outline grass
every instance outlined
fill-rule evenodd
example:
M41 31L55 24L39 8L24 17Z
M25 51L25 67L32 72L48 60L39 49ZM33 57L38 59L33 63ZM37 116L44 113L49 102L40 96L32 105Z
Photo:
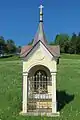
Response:
M0 57L0 61L11 61L20 60L20 57L17 55L7 55L9 56L4 56L4 59L3 56L1 59Z
M58 96L60 107L60 117L55 118L39 117L41 116L35 117L28 117L20 116L19 113L21 111L22 95L22 62L19 60L14 60L10 61L10 59L8 60L5 59L5 63L1 59L0 64L0 120L79 120L80 116L80 59L75 56L73 60L73 56L69 55L62 55L62 56L60 59L60 63L58 66L57 83L57 92L59 96ZM80 57L79 55L78 57Z
M80 59L80 55L76 54L61 54L61 58L64 59Z

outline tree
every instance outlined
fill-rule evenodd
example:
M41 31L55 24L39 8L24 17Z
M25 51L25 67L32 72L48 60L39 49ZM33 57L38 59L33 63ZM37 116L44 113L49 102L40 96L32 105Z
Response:
M5 41L3 36L0 36L0 54L4 54L5 49L4 51L5 44Z
M7 40L6 44L8 52L9 53L15 53L16 51L16 46L13 40L9 39L10 40Z
M18 46L16 52L19 53L21 52L21 46Z
M80 31L77 37L76 44L76 50L79 55L80 53Z
M64 44L64 51L65 53L69 53L70 43L70 41L65 41Z
M57 34L54 42L56 45L60 45L60 49L62 53L66 52L67 54L68 50L67 52L68 48L69 44L68 46L69 42L69 36L66 34L58 34L58 36Z
M77 45L76 47L77 43L77 36L74 32L70 41L70 45L69 52L71 53L75 53L76 55L77 51Z

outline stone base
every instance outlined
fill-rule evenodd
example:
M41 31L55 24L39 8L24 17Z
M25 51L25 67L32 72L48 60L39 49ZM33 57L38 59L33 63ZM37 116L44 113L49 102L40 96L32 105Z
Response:
M26 113L20 112L20 115L27 116L43 116L52 117L56 117L60 116L60 113L59 112L53 113L46 113L42 112L44 113L34 112L30 112Z

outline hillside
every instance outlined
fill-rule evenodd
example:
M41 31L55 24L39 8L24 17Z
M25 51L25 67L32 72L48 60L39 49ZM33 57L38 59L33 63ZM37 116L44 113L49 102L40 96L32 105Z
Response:
M45 120L79 120L80 116L80 57L78 54L77 56L71 55L62 55L60 59L60 62L58 66L57 83L57 99L59 103L58 105L58 109L60 112L60 117L56 118L45 118L47 117L41 118L40 116L38 117L24 117L19 115L20 110L21 112L22 94L22 61L19 60L21 59L5 58L5 62L3 59L0 59L0 119L3 120Z

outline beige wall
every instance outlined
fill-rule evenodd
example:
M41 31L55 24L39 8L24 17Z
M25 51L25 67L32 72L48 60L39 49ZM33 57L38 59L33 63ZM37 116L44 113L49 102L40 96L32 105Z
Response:
M45 53L43 52L44 50L42 52L42 48L40 47L37 48L37 49L28 56L27 60L23 61L23 72L29 72L30 69L36 65L43 65L47 67L50 71L51 72L56 72L57 71L56 66L56 61L54 58L52 61L52 58L49 54L48 56L48 52L45 57Z
M52 59L52 58L48 53L47 51L45 56L44 48L43 50L41 46L39 46L33 51L32 52L28 57L27 59L29 60L25 60L23 63L23 72L28 72L29 74L27 75L32 76L33 76L36 71L40 69L45 70L48 76L50 76L50 72L54 72L57 71L56 67L56 63L55 59ZM46 86L48 87L48 93L51 94L52 90L52 86L50 85ZM44 66L39 66L42 65Z
M51 109L52 107L52 113L56 113L57 112L56 105L56 76L57 68L56 59L54 58L53 57L45 47L40 44L38 46L34 48L32 52L30 52L28 56L27 56L23 62L23 113L27 113L27 101L28 103L27 98L27 93L28 95L27 88L27 79L29 74L28 74L30 71L30 74L34 74L34 71L40 69L41 66L41 68L46 70L46 73L51 73L52 85L53 86L48 85L48 93L52 94L52 102L48 102L49 105L48 105ZM46 102L46 101L43 103L41 103L41 107L43 105L45 108L47 103ZM38 104L39 104L37 101L37 106L38 108ZM33 67L36 66L38 67ZM46 67L43 67L44 66Z

